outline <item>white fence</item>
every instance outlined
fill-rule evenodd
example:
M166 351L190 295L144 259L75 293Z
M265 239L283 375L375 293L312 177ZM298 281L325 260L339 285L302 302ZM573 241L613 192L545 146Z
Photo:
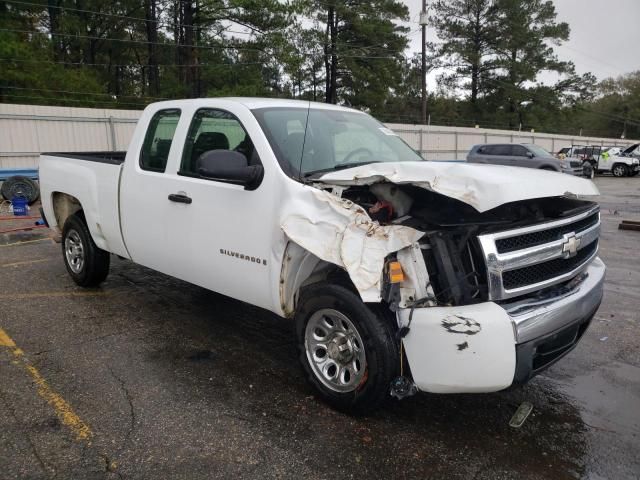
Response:
M0 104L0 169L15 168L37 168L39 152L64 151L89 151L126 150L141 110L119 110ZM636 142L628 140L518 132L490 129L396 124L387 124L409 144L430 160L463 160L471 147L479 143L534 143L552 152L573 144L588 145L629 145Z

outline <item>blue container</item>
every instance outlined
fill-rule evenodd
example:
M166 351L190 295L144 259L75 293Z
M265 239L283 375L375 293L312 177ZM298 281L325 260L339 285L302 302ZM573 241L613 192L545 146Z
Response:
M23 197L13 197L11 203L13 208L13 212L14 216L28 216L28 200Z

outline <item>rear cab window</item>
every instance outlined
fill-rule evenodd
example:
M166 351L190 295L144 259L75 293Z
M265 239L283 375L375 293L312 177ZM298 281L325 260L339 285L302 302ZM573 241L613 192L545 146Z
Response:
M140 168L144 170L163 173L165 171L170 149L181 113L180 109L165 109L155 113L151 119L145 136L139 160Z

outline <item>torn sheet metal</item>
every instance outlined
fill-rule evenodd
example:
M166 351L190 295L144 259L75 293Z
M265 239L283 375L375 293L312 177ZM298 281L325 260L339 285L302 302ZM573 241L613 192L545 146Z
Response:
M386 256L412 244L425 234L410 227L395 225L383 226L372 220L363 208L346 199L340 198L328 192L313 188L309 188L306 195L297 202L295 210L285 216L281 224L283 230L289 238L321 259L345 268L364 301L374 302L380 300L381 282L383 267Z
M457 307L440 307L418 308L414 310L409 332L403 340L407 357L415 383L421 391L437 393L491 392L501 390L511 385L513 381L516 363L515 338L511 319L504 309L492 302ZM400 309L397 314L400 326L407 326L411 309Z
M316 181L336 185L368 185L386 181L398 184L411 184L462 201L483 212L507 203L538 198L564 196L571 197L600 195L598 189L591 181L571 175L533 169L491 165L424 161L418 162L377 163L327 173Z

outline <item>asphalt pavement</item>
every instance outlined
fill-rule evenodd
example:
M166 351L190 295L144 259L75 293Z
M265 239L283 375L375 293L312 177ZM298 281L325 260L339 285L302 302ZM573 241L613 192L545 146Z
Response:
M640 478L640 260L637 251L640 232L617 230L620 220L640 220L640 178L596 178L600 190L603 228L600 253L608 268L605 299L583 340L571 354L522 388L493 394L471 395L418 395L389 405L368 418L354 418L335 412L314 397L299 368L291 322L261 310L113 257L110 276L100 289L87 290L76 287L63 268L60 245L52 242L44 230L0 235L0 479L79 478L83 479L326 478L625 479ZM534 410L521 428L509 427L509 420L522 402L532 402Z

